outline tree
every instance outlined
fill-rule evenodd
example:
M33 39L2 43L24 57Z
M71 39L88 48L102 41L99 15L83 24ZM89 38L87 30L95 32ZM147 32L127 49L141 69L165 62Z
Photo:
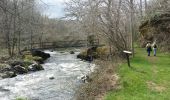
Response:
M104 39L110 46L111 53L115 53L116 52L120 55L122 51L126 49L129 49L130 45L129 47L128 41L130 37L129 32L129 25L127 24L129 21L129 17L130 13L128 13L130 10L129 2L126 0L90 0L78 1L72 0L68 3L67 4L67 17L76 18L80 23L85 31L85 33L94 33L102 38L105 37Z
M131 14L131 26L130 24L131 28L131 46L133 58L134 56L134 7L133 0L130 0Z

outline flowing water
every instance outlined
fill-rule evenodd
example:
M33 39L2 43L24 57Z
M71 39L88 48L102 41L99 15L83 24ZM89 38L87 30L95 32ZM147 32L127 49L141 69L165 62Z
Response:
M78 54L78 51L77 53L72 55L68 53L64 53L45 51L49 53L50 53L51 56L46 62L43 66L45 70L27 74L23 75L18 75L17 77L0 80L0 100L15 100L15 98L19 98L21 97L26 98L29 100L72 100L76 89L81 83L80 77L86 74L88 74L93 70L95 65L84 62L76 58L76 54ZM48 79L51 77L55 77L54 78L53 80Z

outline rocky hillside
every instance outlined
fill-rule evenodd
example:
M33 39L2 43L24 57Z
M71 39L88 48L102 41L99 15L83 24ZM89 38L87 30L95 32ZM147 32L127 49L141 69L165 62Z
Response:
M170 12L165 12L167 13L158 14L153 17L152 17L148 20L147 20L140 25L139 30L141 34L141 38L140 40L141 46L145 47L144 46L146 45L147 41L151 41L152 42L156 41L156 42L161 50L166 51L170 51Z

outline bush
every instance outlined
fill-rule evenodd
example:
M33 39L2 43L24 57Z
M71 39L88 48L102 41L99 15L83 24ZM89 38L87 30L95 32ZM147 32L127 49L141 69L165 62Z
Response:
M108 49L105 47L98 47L96 51L98 55L107 55L107 53Z

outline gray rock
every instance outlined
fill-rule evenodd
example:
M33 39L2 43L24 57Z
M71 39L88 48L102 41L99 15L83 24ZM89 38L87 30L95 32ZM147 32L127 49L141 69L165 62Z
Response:
M17 74L21 74L28 73L28 70L26 68L19 65L15 65L17 66L14 66L14 70Z
M17 76L15 72L10 71L6 71L8 72L5 72L0 75L3 79L6 78L12 78Z
M44 68L40 65L41 64L35 63L33 64L29 66L28 65L28 70L31 71L37 71L44 70Z
M0 64L0 72L2 72L2 73L6 71L11 71L12 69L10 65L6 64Z
M56 79L53 77L54 76L48 78L51 80Z
M87 75L83 75L85 76L81 77L82 82L85 83L91 82L93 80Z
M14 67L18 65L23 66L24 66L24 61L19 61L15 60L17 61L10 61L8 62L10 66Z
M74 51L70 51L70 54L75 54L75 52Z

